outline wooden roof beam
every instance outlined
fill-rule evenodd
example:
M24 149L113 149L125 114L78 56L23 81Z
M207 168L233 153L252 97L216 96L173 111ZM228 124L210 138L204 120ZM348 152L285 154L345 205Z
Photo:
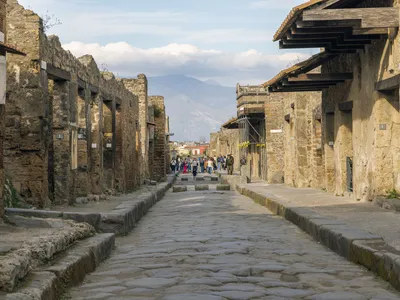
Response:
M306 74L301 74L295 77L288 78L289 82L306 82L311 81L309 82L316 81L320 81L318 82L327 81L334 81L341 82L347 80L352 80L353 78L353 74L351 73L332 73L328 74L324 73L310 73Z
M398 8L390 7L378 7L376 8L359 8L337 9L311 10L303 12L303 21L334 21L343 22L349 21L360 20L361 25L360 28L386 28L399 27L399 12Z

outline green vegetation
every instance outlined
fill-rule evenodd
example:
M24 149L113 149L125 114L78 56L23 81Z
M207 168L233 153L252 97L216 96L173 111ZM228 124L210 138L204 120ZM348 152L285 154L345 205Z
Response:
M400 195L398 191L395 189L394 189L390 191L387 191L388 195L387 194L387 199L393 199L397 198L400 199Z
M6 181L4 187L4 197L5 207L12 208L17 208L21 207L21 202L18 194L15 188L14 187L10 177L8 176L6 176Z

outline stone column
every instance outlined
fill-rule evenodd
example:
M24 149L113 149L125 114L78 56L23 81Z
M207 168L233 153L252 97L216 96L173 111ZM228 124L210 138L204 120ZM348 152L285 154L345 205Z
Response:
M154 118L156 126L155 128L154 149L154 156L153 179L157 181L165 180L166 176L166 155L165 151L166 149L165 142L166 144L165 129L165 114L164 97L160 96L149 96L149 101L154 108Z

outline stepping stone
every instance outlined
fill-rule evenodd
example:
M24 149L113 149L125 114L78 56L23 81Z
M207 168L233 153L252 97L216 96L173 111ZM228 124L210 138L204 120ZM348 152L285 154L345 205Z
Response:
M187 187L185 186L174 186L173 188L173 192L176 193L181 192L185 192L187 191Z
M219 178L217 177L211 177L211 181L219 181Z
M231 189L229 184L221 184L217 185L217 190L220 191L230 191L230 189Z
M181 178L181 181L189 181L189 178L188 177L185 177Z
M209 186L207 185L196 185L195 188L196 191L204 191L209 190Z

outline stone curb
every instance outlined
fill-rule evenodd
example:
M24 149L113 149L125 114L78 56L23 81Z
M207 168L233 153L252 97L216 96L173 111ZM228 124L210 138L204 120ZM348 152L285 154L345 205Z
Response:
M236 189L239 193L248 197L257 203L266 207L274 213L286 219L294 224L310 235L316 240L348 260L365 267L390 283L395 288L400 291L400 252L385 243L382 237L375 235L363 230L350 227L345 223L320 215L313 211L305 208L296 207L282 199L278 199L273 196L266 196L253 191L245 186L237 184Z
M66 251L66 253L50 267L44 267L38 270L33 271L25 280L24 287L17 292L8 294L0 298L6 300L55 300L60 298L67 288L74 286L82 282L86 274L93 272L103 260L109 257L115 245L115 234L99 234L95 236L82 241L73 247Z
M158 185L155 191L144 193L134 200L124 202L109 213L91 213L65 212L38 210L24 209L8 208L4 211L6 215L20 215L26 217L49 218L61 218L71 220L78 222L84 222L93 226L98 232L109 233L114 233L118 235L126 235L133 229L135 225L147 212L155 203L162 199L162 198L171 187L176 180L175 176L167 181Z

